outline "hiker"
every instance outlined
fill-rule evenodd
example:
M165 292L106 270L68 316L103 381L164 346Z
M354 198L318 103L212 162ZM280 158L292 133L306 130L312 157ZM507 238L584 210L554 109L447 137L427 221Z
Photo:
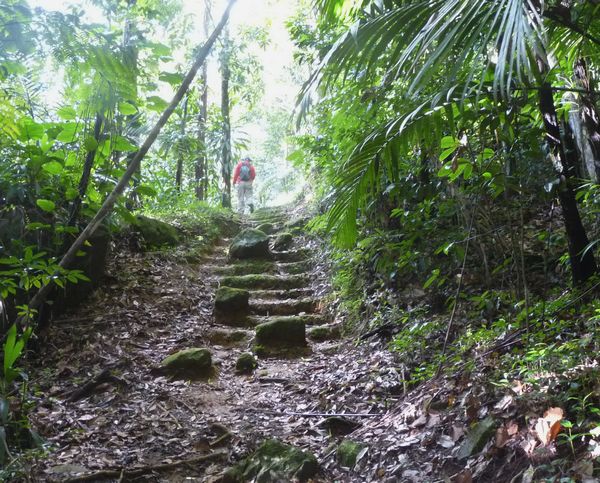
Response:
M249 208L251 214L254 209L252 198L253 190L253 182L255 178L255 169L250 158L246 157L241 161L239 162L235 168L234 173L233 184L238 186L238 209L240 213L244 213L246 204Z

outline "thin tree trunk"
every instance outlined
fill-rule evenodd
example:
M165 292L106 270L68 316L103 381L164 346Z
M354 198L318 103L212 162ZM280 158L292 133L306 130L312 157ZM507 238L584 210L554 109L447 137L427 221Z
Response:
M112 210L117 200L128 185L132 177L137 170L142 160L153 144L166 123L187 91L197 72L209 54L215 42L228 20L230 11L236 0L230 0L219 23L207 41L199 51L195 61L172 100L155 125L140 148L135 154L126 171L116 186L106 199L96 214L72 245L59 263L60 268L68 268L75 258L77 253L87 240L93 235L104 219ZM27 306L32 309L37 309L45 300L48 294L52 290L53 284L48 284L39 289Z
M224 190L222 194L222 207L231 208L231 166L232 162L231 141L230 106L229 88L230 78L229 51L229 37L226 31L224 39L224 51L221 64L222 78L221 94L222 128L222 140L221 167L224 186Z
M575 64L574 71L576 81L579 87L588 93L579 95L580 107L580 116L586 131L588 144L591 151L592 158L586 165L588 169L590 176L594 182L600 181L600 117L595 105L593 98L594 87L587 68L587 65L584 59L580 58ZM585 147L581 151L586 152Z
M568 242L568 248L570 259L573 282L577 284L584 282L597 272L597 266L591 250L585 251L589 241L579 213L573 185L572 175L573 171L572 158L568 157L562 140L551 87L548 83L545 83L539 91L539 105L546 132L546 139L557 162L557 170L561 181L558 191L558 195L561 206Z
M78 187L78 194L71 204L67 226L75 226L80 210L82 202L88 187L96 153L96 149L88 151L84 163L83 170ZM102 125L102 117L100 113L96 113L93 136L96 143L100 143L100 137ZM68 248L68 244L65 248Z
M201 89L200 108L198 118L198 143L199 149L198 156L195 167L195 177L196 195L197 199L203 201L207 199L208 185L208 161L206 140L207 134L208 102L208 72L207 63L202 65L201 78ZM208 36L210 17L211 4L209 0L205 1L204 20L204 34Z
M176 187L178 192L181 192L182 181L183 175L184 151L184 139L186 127L187 119L188 105L188 101L189 97L187 95L184 104L183 111L183 115L180 128L180 134L178 156L176 174Z

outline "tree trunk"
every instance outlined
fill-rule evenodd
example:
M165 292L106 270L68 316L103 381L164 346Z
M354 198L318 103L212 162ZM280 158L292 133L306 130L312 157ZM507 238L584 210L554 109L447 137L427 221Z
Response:
M183 175L183 168L185 153L185 149L184 139L186 127L187 119L188 105L188 101L189 97L187 95L184 101L182 120L180 127L180 137L178 142L179 148L177 153L178 161L177 159L176 178L175 180L177 191L181 192L182 181Z
M222 197L222 207L231 208L231 168L232 160L231 139L230 106L229 87L230 79L229 50L230 48L228 31L224 35L224 49L221 62L221 69L222 79L221 92L222 132L221 169L224 186Z
M195 176L196 196L198 200L206 201L208 193L208 161L206 140L207 130L208 102L208 70L206 62L201 69L201 89L200 108L198 118L198 143L199 149L198 156L195 167ZM204 32L207 37L210 21L211 1L205 1L204 20Z
M576 82L581 89L588 92L580 94L579 99L579 107L580 117L586 132L584 138L584 142L587 141L587 146L582 146L582 153L589 152L591 159L585 159L587 168L591 179L597 183L600 181L600 117L595 105L593 98L594 87L587 68L587 65L584 59L580 58L575 64L574 71Z
M597 272L595 259L591 250L585 251L589 241L579 213L573 185L573 178L572 149L568 156L562 140L551 86L546 82L539 91L539 105L545 128L547 142L555 159L555 166L560 177L560 185L558 191L558 195L561 206L568 242L568 246L573 282L577 284L584 282Z
M88 187L96 153L96 149L88 151L84 163L83 170L78 187L78 194L71 204L67 226L75 226L80 210L82 202ZM102 125L102 117L100 113L96 113L93 136L96 143L100 143L100 137ZM68 248L68 244L64 249Z

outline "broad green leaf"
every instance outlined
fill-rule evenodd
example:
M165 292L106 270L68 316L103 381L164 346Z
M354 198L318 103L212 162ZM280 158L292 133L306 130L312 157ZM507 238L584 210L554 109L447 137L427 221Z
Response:
M57 110L57 115L62 119L66 121L68 121L75 120L77 116L75 109L69 106L63 106Z
M89 152L96 150L98 146L98 142L93 137L89 136L85 138L84 144L84 148Z
M133 105L129 103L126 102L122 102L118 104L119 112L124 115L133 115L137 113L137 108Z
M169 106L168 102L161 98L157 96L151 96L147 98L147 105L148 109L158 112L162 112Z
M157 196L157 193L155 189L150 186L146 185L141 185L136 188L137 192L142 195L153 197Z
M123 136L117 136L113 141L113 150L118 151L136 151L139 149Z
M63 168L62 164L56 161L51 161L42 165L42 169L47 172L53 175L58 175L62 173L63 172Z
M441 139L440 143L440 147L443 149L450 149L448 148L456 149L456 148L459 144L458 140L455 138L451 136L446 136Z
M159 76L159 80L165 82L166 82L173 86L179 86L183 81L184 77L183 75L178 73L174 73L162 72Z
M61 142L66 143L70 143L76 140L77 123L66 123L64 128L58 135L56 139Z
M34 140L41 140L44 135L45 131L43 125L37 123L29 118L25 118L20 122L19 127L19 136L23 141Z
M72 201L73 200L77 197L79 193L77 189L71 187L67 189L65 193L65 196L68 201Z
M38 199L36 202L37 206L41 208L43 210L47 212L52 212L55 210L56 206L54 202L49 200L43 199Z

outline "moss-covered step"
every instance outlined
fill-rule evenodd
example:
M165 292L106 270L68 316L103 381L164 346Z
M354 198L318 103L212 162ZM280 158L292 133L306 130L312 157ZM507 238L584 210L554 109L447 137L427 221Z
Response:
M341 336L341 330L340 325L326 325L322 326L316 326L309 329L307 333L307 336L311 341L320 342L331 340L338 340Z
M271 439L266 441L251 455L233 467L229 469L221 476L220 481L224 483L242 483L250 481L265 483L272 483L288 481L296 481L305 482L315 477L319 469L316 457L309 453L275 439Z
M256 258L270 259L271 255L269 247L269 237L262 231L251 228L244 230L233 239L229 248L229 257L241 259Z
M205 348L188 348L174 353L163 359L160 365L161 370L166 374L175 378L187 378L192 379L209 377L213 375L214 371L212 364L211 352Z
M319 301L315 299L307 298L302 299L274 300L253 300L250 304L250 313L257 315L293 315L303 313L313 313L317 308Z
M341 443L338 447L336 453L336 458L338 462L342 467L346 467L351 469L355 466L359 456L364 450L367 450L367 446L361 443L346 439L341 442Z
M256 229L268 235L270 235L274 233L278 230L278 228L275 224L267 222L268 223L262 223L257 226Z
M284 262L294 262L303 261L311 258L313 251L306 248L301 248L303 249L285 251L273 252L272 254L273 258L277 261Z
M251 300L268 299L284 299L310 297L313 293L313 289L305 287L303 288L283 290L273 289L250 290Z
M257 326L261 324L269 322L274 319L293 319L301 322L308 326L321 326L329 324L331 321L329 316L325 314L303 314L305 315L272 316L263 316L253 315L246 317L248 326Z
M181 240L181 235L177 228L167 223L141 215L137 215L135 223L132 226L133 230L141 234L147 246L151 247L172 246L178 245Z
M308 277L301 275L296 275L282 276L263 274L250 274L252 275L234 276L229 276L221 278L221 284L229 287L247 289L292 289L305 287L310 281Z
M269 274L277 273L278 267L273 261L256 259L258 260L240 260L233 264L224 266L216 266L210 267L210 270L217 275L223 275L227 276L236 275Z
M287 250L292 245L294 238L292 234L288 232L281 232L283 233L278 233L273 242L273 249L280 251Z
M302 261L283 263L276 263L275 267L278 272L282 274L302 274L309 273L312 269L312 262L309 260Z
M248 310L249 306L249 300L250 294L247 290L225 286L222 286L217 289L215 299L215 313L218 313L222 315L229 314L239 314Z
M304 321L298 317L285 317L271 317L267 322L257 325L256 330L255 341L257 345L267 348L281 348L302 347L306 347L306 326Z
M212 345L218 345L228 347L242 346L247 344L249 340L254 336L253 332L241 330L235 330L220 328L215 328L209 330L206 334L206 340Z

